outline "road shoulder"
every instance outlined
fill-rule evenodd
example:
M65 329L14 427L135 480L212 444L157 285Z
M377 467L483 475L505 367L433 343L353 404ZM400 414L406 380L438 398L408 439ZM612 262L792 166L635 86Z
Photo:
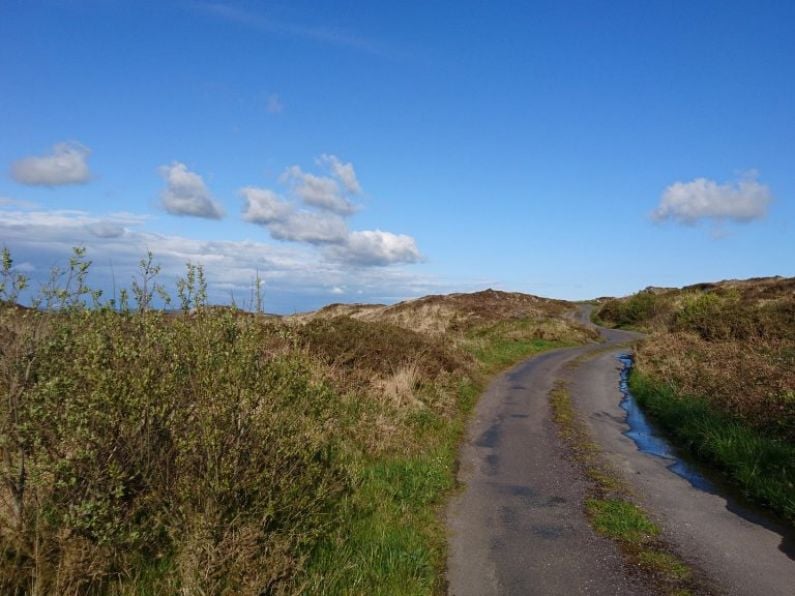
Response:
M623 434L626 429L625 414L619 405L621 396L618 386L621 366L616 358L620 350L604 352L582 362L569 374L569 387L575 407L586 422L590 433L599 446L610 465L620 472L647 510L651 511L663 530L663 535L690 564L705 571L712 580L719 582L721 591L728 594L758 594L790 596L795 582L795 563L779 549L782 541L781 535L734 513L728 501L723 497L696 489L686 480L670 471L666 460L640 452L632 441Z

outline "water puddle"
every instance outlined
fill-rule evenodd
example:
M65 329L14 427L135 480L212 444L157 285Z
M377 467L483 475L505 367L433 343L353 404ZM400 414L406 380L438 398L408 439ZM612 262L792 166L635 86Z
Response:
M621 354L617 358L622 364L619 388L623 396L619 406L627 413L626 419L629 429L623 433L632 440L641 452L660 458L666 461L669 470L686 480L695 488L702 491L722 496L726 501L727 510L749 521L763 526L778 534L783 538L778 548L791 559L795 561L795 532L791 527L777 519L768 512L763 512L740 497L727 487L709 480L691 464L681 458L670 444L654 428L638 405L628 386L630 372L633 365L633 357L629 354Z
M632 440L640 451L669 461L668 469L686 480L695 488L712 493L716 492L714 485L685 461L678 456L668 442L657 433L650 423L632 395L628 387L629 375L634 362L630 354L620 354L617 359L622 363L623 367L621 371L619 388L623 397L619 405L627 414L626 422L630 428L623 433Z

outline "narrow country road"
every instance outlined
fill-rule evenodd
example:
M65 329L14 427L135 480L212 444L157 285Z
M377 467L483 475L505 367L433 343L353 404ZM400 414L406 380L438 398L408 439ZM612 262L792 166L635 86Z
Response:
M686 560L703 571L720 594L795 595L795 562L782 550L782 535L732 512L735 508L719 495L701 492L668 469L669 462L640 452L627 436L619 388L620 366L616 358L639 335L624 331L601 329L603 343L549 352L525 361L495 379L480 400L460 453L459 480L464 489L450 503L447 514L449 538L448 575L449 592L452 596L594 594L649 594L653 591L627 568L616 545L592 532L583 511L587 485L578 467L568 459L552 418L548 393L559 379L567 382L576 409L588 423L590 432L614 467L619 470L663 530L665 537Z

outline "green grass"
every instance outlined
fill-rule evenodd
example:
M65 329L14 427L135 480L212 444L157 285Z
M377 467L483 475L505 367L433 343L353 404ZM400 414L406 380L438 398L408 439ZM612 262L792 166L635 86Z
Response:
M683 447L699 459L717 468L749 498L772 509L790 521L795 521L795 446L772 435L766 435L716 410L702 398L679 395L668 386L634 370L630 378L630 389L640 405L670 434L674 442Z
M585 502L586 515L595 531L617 542L626 558L644 570L649 578L664 593L689 594L691 572L689 567L675 555L665 543L659 539L660 529L648 516L643 509L632 502L630 491L617 473L605 462L599 447L591 438L586 426L575 410L568 390L564 384L559 382L550 393L550 405L561 436L570 449L572 455L591 482L589 488L590 497Z
M584 341L583 337L574 335L570 329L552 325L547 320L525 319L514 319L472 329L467 332L462 342L462 347L476 358L484 374L494 374L531 355L548 350L576 345Z
M463 342L464 349L474 356L486 374L493 374L512 365L526 357L547 350L574 345L578 343L575 338L564 335L552 334L552 338L538 337L538 322L525 319L512 321L506 321L493 325L474 329L467 334Z
M458 445L470 413L474 407L488 377L526 357L565 344L541 339L508 339L492 330L481 334L477 342L466 345L477 360L477 380L463 378L457 386L458 415L451 420L442 419L425 410L414 414L410 421L415 427L416 437L426 448L413 456L364 459L357 464L358 485L354 495L345 505L342 512L346 519L341 525L342 531L324 541L311 557L306 574L295 583L306 593L341 594L407 595L440 593L444 591L443 576L446 559L446 531L442 513L445 500L455 485L454 475ZM523 321L519 326L525 332L529 328Z
M615 494L621 492L623 488L621 483L616 474L604 464L600 456L599 446L594 443L574 410L569 392L562 383L558 383L550 393L550 397L554 420L557 424L561 435L568 445L574 457L582 467L587 477L594 483L596 491L600 494Z
M474 407L493 366L508 366L529 355L545 349L547 344L536 344L515 352L510 360L503 351L500 358L484 355L478 380L463 378L457 386L458 416L451 420L445 420L421 410L412 417L417 439L426 447L420 453L409 456L365 458L353 465L358 482L356 490L340 513L345 518L336 534L327 538L311 556L306 572L295 584L303 593L397 595L436 594L444 592L443 578L446 561L446 529L442 513L446 498L455 486L455 470L458 445L470 413Z
M0 257L0 394L9 397L0 402L0 500L12 505L0 509L0 593L88 593L97 594L204 593L432 594L443 592L446 549L443 503L455 488L456 448L487 377L529 355L588 337L560 319L505 320L467 333L460 329L438 338L383 323L340 318L298 326L233 309L208 307L202 267L189 264L177 287L181 313L152 310L153 293L168 295L155 279L159 269L148 255L130 292L107 304L85 284L90 262L77 249L66 270L54 273L52 283L42 290L40 309L17 309L13 302L25 279L14 276L9 253Z
M589 499L586 503L586 510L596 531L612 539L632 544L640 544L655 536L659 535L660 531L659 527L655 525L639 507L623 499Z
M627 558L646 572L661 591L671 594L690 594L692 572L689 566L673 553L668 548L659 538L661 530L648 516L644 510L630 501L624 495L610 498L591 498L586 501L586 511L592 526L597 532L617 542Z
M655 573L658 573L678 579L685 579L691 576L691 570L677 558L669 553L663 551L645 550L638 555L638 561L641 566Z
M303 588L306 593L340 594L427 594L441 591L441 577L439 570L444 566L441 522L435 512L441 497L453 486L449 470L451 463L449 454L443 451L411 458L399 458L369 462L361 471L361 482L355 496L341 511L347 518L343 531L322 544L312 559Z
M493 337L486 346L477 348L472 352L479 362L488 370L498 370L514 364L523 358L543 351L565 346L567 343L538 339L512 339L500 337Z

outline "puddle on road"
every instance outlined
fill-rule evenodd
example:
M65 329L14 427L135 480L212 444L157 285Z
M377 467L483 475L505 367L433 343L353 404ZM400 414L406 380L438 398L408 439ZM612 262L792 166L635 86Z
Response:
M621 371L619 388L623 397L619 405L627 414L626 421L630 428L623 433L632 440L641 452L653 455L669 461L668 469L685 479L695 488L712 493L716 493L714 485L680 458L676 454L670 444L655 431L632 395L628 387L629 375L634 362L630 354L621 354L616 358L624 365Z
M617 358L622 364L619 387L623 397L619 406L627 413L626 422L630 428L622 434L633 440L640 451L663 459L668 463L667 468L687 481L696 489L723 497L726 501L726 509L752 523L763 526L780 535L782 539L778 549L795 561L795 532L791 526L776 519L772 514L760 510L747 502L725 486L718 486L706 478L690 464L682 459L675 450L654 428L638 405L628 386L630 372L633 365L633 357L629 354L621 354Z

